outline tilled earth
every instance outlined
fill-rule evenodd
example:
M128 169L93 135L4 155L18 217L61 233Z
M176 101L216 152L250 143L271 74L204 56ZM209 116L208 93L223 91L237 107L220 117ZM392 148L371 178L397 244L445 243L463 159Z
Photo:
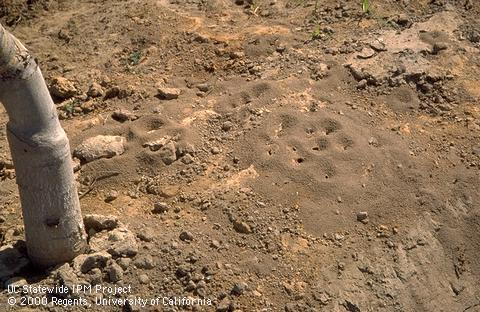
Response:
M91 251L68 264L43 272L33 269L25 256L20 204L5 134L6 114L0 107L0 275L5 289L0 295L1 311L285 311L480 311L480 57L480 2L469 0L371 0L369 13L362 12L361 1L267 0L245 1L223 0L74 1L2 1L2 22L37 56L71 144ZM48 304L7 306L8 285L67 286L68 292L48 295ZM74 293L76 285L131 286L126 294ZM159 303L142 307L131 303L95 305L102 295L104 299L161 298ZM86 299L90 306L55 305L52 298ZM197 305L183 305L162 298L190 298ZM20 302L21 293L13 295Z

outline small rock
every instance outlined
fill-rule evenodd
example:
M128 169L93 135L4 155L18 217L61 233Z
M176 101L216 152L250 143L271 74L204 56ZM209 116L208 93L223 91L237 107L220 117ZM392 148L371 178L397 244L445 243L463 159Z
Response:
M248 286L246 283L241 282L239 283L235 283L235 284L231 291L232 294L238 296L242 295L244 293Z
M106 269L110 282L115 283L123 279L123 270L116 262L112 262Z
M147 142L143 144L143 147L147 147L152 151L157 151L161 148L166 144L170 142L172 138L171 137L167 135L158 140Z
M146 229L136 235L141 240L145 242L152 242L154 240L154 236L151 230Z
M77 90L75 86L72 82L67 79L63 77L54 77L49 89L51 94L55 97L56 97L62 100L65 100L70 98L77 94Z
M228 131L232 129L233 125L233 123L229 121L225 121L222 125L222 130L224 131Z
M118 198L119 195L117 191L116 190L112 190L108 192L105 197L105 202L109 203L110 202L111 202Z
M234 230L238 232L239 233L245 234L249 234L252 233L252 229L251 228L246 222L242 222L238 221L235 220L233 223Z
M83 113L89 113L95 110L96 107L95 102L91 101L88 101L81 104L80 107Z
M357 221L364 223L367 223L368 221L368 212L358 212L357 215Z
M93 98L100 97L104 96L105 93L101 85L95 82L91 84L87 93L88 96Z
M363 79L359 81L357 85L357 88L360 89L365 89L367 87L368 81L365 79Z
M155 262L152 256L148 255L144 255L144 256L137 257L133 263L138 269L147 269L145 270L153 269L155 266Z
M57 294L61 296L69 295L73 295L73 291L77 285L83 284L87 285L86 281L80 280L77 275L73 268L67 263L66 263L54 269L51 273L51 275L55 281L59 284L68 288L68 294L62 293ZM74 295L78 296L78 294Z
M399 14L395 19L394 21L399 25L401 26L408 27L412 22L411 23L410 19L407 14Z
M82 144L81 144L75 148L73 155L85 162L90 162L97 159L104 158L110 158L119 155L123 154L125 150L126 139L121 136L109 136L100 135L86 139Z
M280 53L284 53L286 50L286 46L284 45L278 45L276 48L276 52Z
M87 214L89 215L85 215L84 219L83 219L86 231L88 232L91 228L97 232L104 231L102 230L107 230L109 231L114 229L118 227L119 223L118 219L114 216L108 216L93 214Z
M220 248L221 246L220 242L216 240L212 240L210 244L210 246L216 249Z
M116 261L117 263L124 271L128 269L130 266L132 262L132 259L128 258L121 257L123 258L118 258Z
M149 283L149 279L150 280L147 274L140 274L139 277L138 277L141 284L145 284Z
M135 235L130 231L124 228L117 228L109 232L102 231L98 233L91 237L89 243L91 251L96 252L102 251L106 251L111 254L114 258L125 257L131 257L135 256L138 252L138 245L136 241Z
M137 120L139 117L135 114L127 110L116 110L118 111L114 111L111 116L112 116L113 119L119 122L132 121Z
M179 236L179 238L183 241L192 241L194 238L193 234L187 231L183 231Z
M193 163L194 161L194 159L192 155L188 154L187 154L181 158L181 162L187 165Z
M245 57L245 53L240 51L235 51L231 53L230 54L230 58L233 59L241 59L241 58Z
M111 259L111 255L109 253L102 251L91 254L83 254L76 257L73 261L73 267L75 271L85 274L94 268L104 268L109 260Z
M109 99L117 97L120 95L120 91L121 91L119 87L117 86L113 86L108 89L107 90L104 97L105 99Z
M154 213L166 213L170 208L168 204L164 202L156 202L154 205L154 209L151 211Z
M345 300L344 304L343 302L343 305L347 311L352 312L361 312L361 311L357 304L352 302L348 300Z
M437 54L441 51L448 49L448 45L446 43L440 42L435 42L432 48L432 54Z
M99 269L99 268L95 268L91 270L86 277L90 284L93 285L98 285L102 283L103 281L103 277L102 270Z
M193 155L191 156L195 155L196 151L194 145L189 143L184 142L180 142L176 144L177 150L177 154L180 156L184 156L188 154Z
M378 146L378 140L374 137L370 137L368 141L369 145L376 146Z
M133 234L129 231L124 232L120 232L114 233L120 236L112 235L115 230L109 235L109 240L114 243L107 250L114 258L123 257L134 257L138 252L138 246L136 242Z
M158 93L160 98L165 100L169 100L176 99L178 98L181 92L181 90L176 88L169 88L161 86L162 87L158 87Z
M368 47L364 47L357 55L358 58L363 59L367 59L373 57L375 54L375 52L372 48Z
M169 142L159 150L160 157L164 163L165 165L169 165L176 161L177 159L176 151L176 147L174 143L173 142Z
M217 147L212 147L211 149L211 153L215 155L220 154L221 152L221 150Z
M208 92L210 88L210 86L206 83L200 83L202 84L198 84L197 87L198 90L204 92Z
M387 51L387 49L384 43L380 41L376 40L375 40L371 42L370 41L369 45L372 49L378 52Z
M231 301L227 298L225 297L217 304L216 311L219 312L226 312L231 311L232 307L232 305Z

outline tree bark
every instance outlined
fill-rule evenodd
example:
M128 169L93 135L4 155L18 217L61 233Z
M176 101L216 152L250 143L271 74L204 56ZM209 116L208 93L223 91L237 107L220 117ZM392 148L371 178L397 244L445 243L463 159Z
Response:
M41 72L35 60L18 40L0 25L0 99L8 113L7 136L15 168L23 214L27 251L32 262L37 266L46 267L69 261L79 254L85 252L87 247L86 238L74 176L68 139L59 122L55 106L50 95Z

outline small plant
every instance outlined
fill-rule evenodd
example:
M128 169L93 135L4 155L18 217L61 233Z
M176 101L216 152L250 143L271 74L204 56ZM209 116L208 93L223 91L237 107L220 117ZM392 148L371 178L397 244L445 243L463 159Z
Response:
M369 0L362 0L362 10L365 14L370 12L370 5Z
M257 15L259 8L260 10L260 3L259 5L258 1L254 0L254 2L253 0L249 7L249 13L255 16L258 16L258 13Z
M138 65L140 62L142 57L142 53L139 51L133 51L128 57L127 61L128 65Z
M322 33L320 26L318 25L313 31L311 35L313 41L314 40L321 39L323 34Z
M79 99L75 99L68 101L68 102L61 106L61 109L67 113L67 115L73 115L76 106L80 106L81 103Z

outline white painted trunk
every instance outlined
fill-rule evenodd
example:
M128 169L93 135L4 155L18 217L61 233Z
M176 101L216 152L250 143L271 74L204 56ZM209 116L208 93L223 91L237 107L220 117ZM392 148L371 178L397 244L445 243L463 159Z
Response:
M69 141L58 120L56 109L37 64L20 42L9 33L0 24L0 99L8 113L7 135L15 168L24 221L27 250L31 261L38 266L46 267L69 261L87 249L86 238L72 166Z

